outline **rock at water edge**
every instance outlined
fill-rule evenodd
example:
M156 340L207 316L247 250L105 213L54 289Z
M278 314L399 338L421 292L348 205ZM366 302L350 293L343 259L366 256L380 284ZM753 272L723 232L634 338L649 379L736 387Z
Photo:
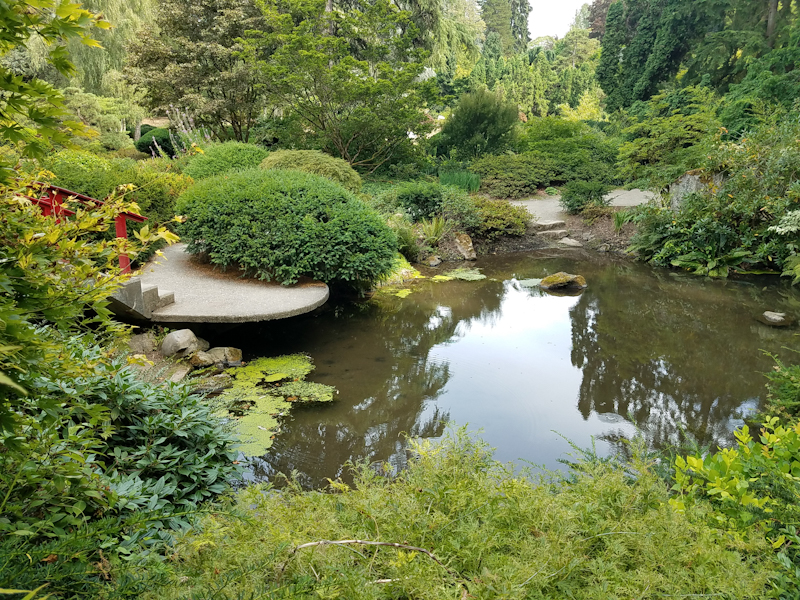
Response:
M781 313L772 311L765 311L758 318L762 323L776 327L786 327L792 325L796 320L785 313Z
M561 245L569 247L580 248L584 245L580 242L571 238L564 238L557 242Z
M465 260L473 261L478 259L471 239L469 235L465 233L462 233L455 236L455 243L458 250Z
M438 256L431 256L425 261L428 266L433 267L438 267L442 262L441 258Z

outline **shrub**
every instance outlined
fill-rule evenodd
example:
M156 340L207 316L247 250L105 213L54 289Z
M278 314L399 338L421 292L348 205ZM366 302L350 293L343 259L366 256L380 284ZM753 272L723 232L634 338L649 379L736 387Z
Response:
M126 198L138 204L142 214L153 223L165 223L175 216L175 200L192 184L192 179L184 175L164 170L165 159L154 159L138 161L127 159L105 159L84 151L65 150L56 153L42 161L42 166L56 175L53 184L101 200L105 198L121 185L131 184L135 187L124 194Z
M601 207L605 207L610 205L611 200L605 198L611 188L602 182L596 181L580 181L576 180L568 183L565 187L560 199L560 204L568 214L579 214L585 209L590 206Z
M396 235L398 243L398 250L405 258L411 262L415 262L418 258L420 253L420 248L417 242L417 235L412 226L406 219L400 216L394 216L387 221L389 226Z
M433 217L431 220L424 219L420 222L425 244L434 247L438 245L441 239L450 229L450 223L442 217Z
M476 198L475 203L480 221L475 230L476 236L491 240L505 235L520 236L525 234L528 223L531 219L530 215L525 207L515 206L504 200L492 200L480 198Z
M445 153L455 150L458 156L470 158L503 150L513 139L515 132L515 126L519 121L519 112L515 103L503 100L501 96L484 89L479 89L474 92L463 95L442 129L441 137L436 147Z
M280 150L266 157L260 164L262 169L287 169L303 171L324 177L338 183L352 192L358 192L362 184L360 175L344 160L336 158L315 150Z
M476 192L480 187L481 179L479 175L465 171L446 171L439 174L439 183L443 185L450 185L458 187L468 192Z
M480 218L474 200L465 192L459 188L451 186L444 186L442 190L442 195L440 205L440 213L446 219L458 230L469 231L473 230L480 224Z
M392 270L397 242L395 236L376 213L344 188L319 176L293 171L252 169L201 180L181 196L177 206L189 217L180 230L189 242L189 252L208 252L212 263L225 268L237 266L262 279L275 280L285 284L295 283L303 275L329 283L345 283L357 287L369 285Z
M136 149L143 153L153 156L160 156L159 148L170 157L174 156L176 152L171 140L169 128L155 128L142 135L139 140L135 143Z
M521 155L508 155L486 156L472 163L471 170L480 175L482 180L482 190L494 197L503 198L518 198L535 194L538 188L548 186L555 176L557 168L555 163L551 159L539 152L529 152Z
M550 195L550 196L559 194L559 190L557 188L553 187L547 187L545 190L546 194Z
M393 193L397 200L397 204L408 212L413 222L418 222L425 218L431 218L440 213L443 192L444 188L437 183L419 181L401 184L394 189Z
M249 144L233 141L205 146L203 151L192 155L182 172L196 180L225 173L229 171L257 167L270 154L266 149L253 144Z

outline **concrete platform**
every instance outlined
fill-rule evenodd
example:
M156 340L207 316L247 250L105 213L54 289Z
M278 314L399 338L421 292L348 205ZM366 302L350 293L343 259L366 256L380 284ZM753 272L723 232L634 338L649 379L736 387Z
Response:
M566 217L559 203L560 195L545 197L537 197L513 201L512 204L525 207L532 215L534 221L545 221L560 220ZM609 193L606 197L611 200L610 205L616 207L630 207L643 204L654 198L654 193L637 189L629 190L617 189Z
M151 321L166 323L236 323L264 321L285 318L309 312L325 303L329 296L328 286L322 282L308 281L292 286L241 278L238 271L223 272L215 269L213 265L204 264L185 252L186 244L177 244L162 250L165 256L150 262L143 268L140 276L143 286L157 286L161 293L174 292L174 303L152 311Z

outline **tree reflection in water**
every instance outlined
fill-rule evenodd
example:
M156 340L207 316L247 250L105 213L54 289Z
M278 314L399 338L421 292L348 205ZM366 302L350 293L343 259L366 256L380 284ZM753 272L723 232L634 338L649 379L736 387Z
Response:
M440 437L448 420L485 428L487 439L505 459L523 458L553 464L565 446L551 441L553 429L585 446L592 434L620 450L636 424L655 448L675 443L684 430L702 444L726 444L745 409L755 409L764 390L763 374L773 363L760 350L777 351L793 343L793 332L772 329L756 322L752 316L768 308L799 313L798 292L782 284L762 290L761 286L686 278L625 261L573 254L564 256L519 255L481 259L480 265L490 278L479 282L420 283L408 298L380 295L372 303L333 304L320 313L233 331L214 343L241 346L249 357L304 352L312 356L318 368L308 379L337 386L340 398L333 405L294 409L268 454L253 461L251 478L263 481L294 472L303 487L324 487L328 478L348 478L347 462L387 461L395 471L406 466L405 436ZM528 290L508 280L534 278L562 270L584 274L590 286L579 299L550 298L537 289Z

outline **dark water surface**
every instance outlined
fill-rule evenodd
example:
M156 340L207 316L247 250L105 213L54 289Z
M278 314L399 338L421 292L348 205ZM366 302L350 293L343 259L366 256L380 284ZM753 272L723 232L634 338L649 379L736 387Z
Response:
M421 282L407 299L379 294L372 302L331 305L316 315L239 328L216 341L244 348L247 357L304 352L312 356L318 368L308 379L337 387L338 401L328 406L296 410L285 422L269 453L253 462L252 478L265 481L280 473L298 472L304 486L324 486L327 478L347 477L347 460L387 461L401 469L406 461L404 434L435 439L443 434L447 421L481 431L501 461L529 461L555 469L571 448L561 435L586 448L595 436L599 453L609 453L639 429L656 448L677 440L682 429L704 444L728 444L743 416L757 409L765 394L763 373L774 365L764 350L796 363L800 358L786 348L800 348L798 329L775 329L757 322L755 316L766 310L784 311L800 318L800 293L776 278L745 281L714 281L681 275L618 259L575 253L532 253L483 258L477 264L489 278L479 282ZM590 287L579 297L558 297L520 286L517 281L563 271L585 275Z

